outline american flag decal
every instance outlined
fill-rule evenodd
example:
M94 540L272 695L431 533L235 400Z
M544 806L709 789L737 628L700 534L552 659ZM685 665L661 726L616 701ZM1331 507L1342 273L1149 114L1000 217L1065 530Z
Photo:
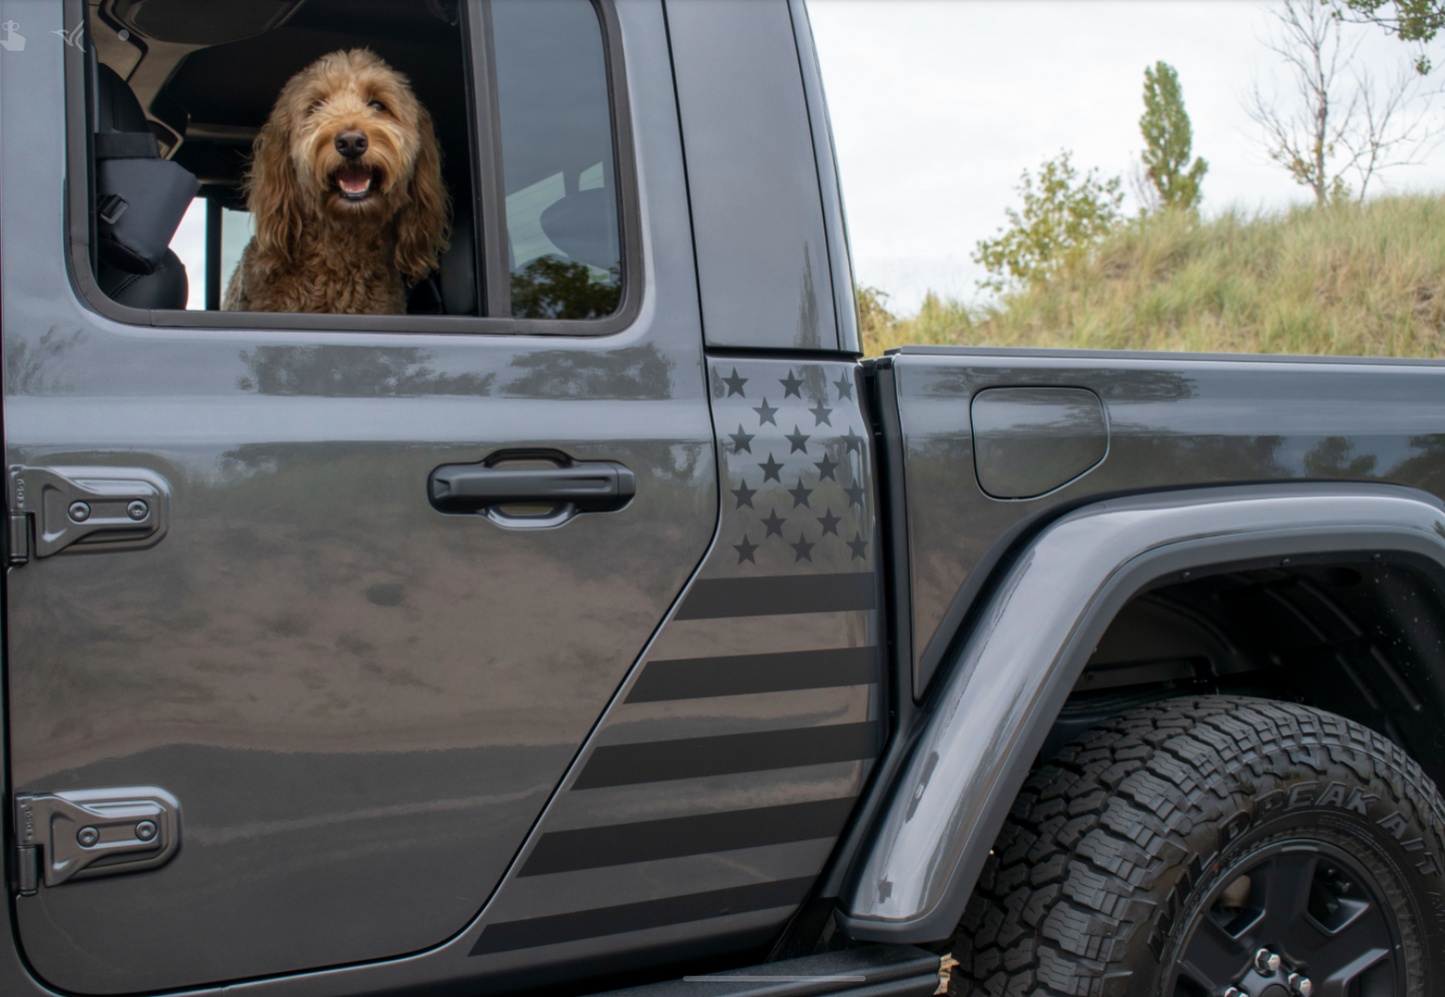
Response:
M728 918L728 932L756 932L760 945L777 932L804 898L847 821L887 731L880 696L882 668L871 448L852 363L714 359L709 372L720 484L718 533L713 548L577 762L493 903L470 954L506 961L513 952L566 944L569 955L608 954L669 939L719 934L718 918Z
M867 437L851 367L842 367L833 379L829 364L793 364L779 377L774 364L751 363L713 365L714 421L719 430L720 466L726 470L723 501L724 540L736 554L735 568L751 568L753 577L781 573L804 563L835 572L857 573L871 568L872 537Z

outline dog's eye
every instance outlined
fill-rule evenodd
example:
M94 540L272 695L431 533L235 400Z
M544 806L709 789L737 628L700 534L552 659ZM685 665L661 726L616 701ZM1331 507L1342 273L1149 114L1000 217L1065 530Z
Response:
M308 106L305 113L308 117L315 113L321 106L323 102L320 100L313 100Z
M387 110L386 106L381 102L377 100L375 100L368 102L368 107L369 107L380 113L385 113Z

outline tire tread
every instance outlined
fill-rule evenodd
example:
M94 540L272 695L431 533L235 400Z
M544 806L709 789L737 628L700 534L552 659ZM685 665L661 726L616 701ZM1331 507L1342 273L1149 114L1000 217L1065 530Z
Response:
M1148 893L1174 881L1191 854L1188 838L1201 822L1217 822L1231 816L1232 797L1249 796L1282 756L1300 776L1321 778L1332 765L1348 766L1363 781L1382 780L1394 791L1392 803L1409 805L1416 820L1433 832L1432 853L1439 859L1445 838L1445 806L1432 780L1397 744L1358 723L1302 705L1234 696L1179 697L1135 709L1092 729L1031 773L1018 797L979 878L951 946L960 964L952 976L950 994L1032 997L1102 997L1129 992L1130 975L1120 963L1150 929L1158 904Z

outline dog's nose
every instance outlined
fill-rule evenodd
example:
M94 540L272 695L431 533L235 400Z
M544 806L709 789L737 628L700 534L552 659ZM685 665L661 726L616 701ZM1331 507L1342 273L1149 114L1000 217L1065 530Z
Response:
M337 134L335 141L336 150L346 159L354 159L360 156L367 150L368 142L366 134L359 130L350 130Z

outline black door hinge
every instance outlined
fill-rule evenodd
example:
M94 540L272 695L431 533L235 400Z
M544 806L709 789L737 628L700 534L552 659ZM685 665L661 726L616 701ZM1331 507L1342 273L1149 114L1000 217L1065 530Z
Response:
M24 513L8 513L8 527L4 534L4 559L7 566L19 566L27 563L30 556L30 517Z
M6 537L6 563L13 566L27 563L31 558L44 559L78 544L110 550L144 549L157 543L166 535L170 487L162 477L146 469L105 467L28 467L17 465L9 467L8 503L10 522Z
M72 880L155 868L167 863L178 850L180 838L179 803L175 797L161 788L144 786L17 795L14 799L14 822L17 850L16 887L21 896L35 893L41 884L51 889Z

